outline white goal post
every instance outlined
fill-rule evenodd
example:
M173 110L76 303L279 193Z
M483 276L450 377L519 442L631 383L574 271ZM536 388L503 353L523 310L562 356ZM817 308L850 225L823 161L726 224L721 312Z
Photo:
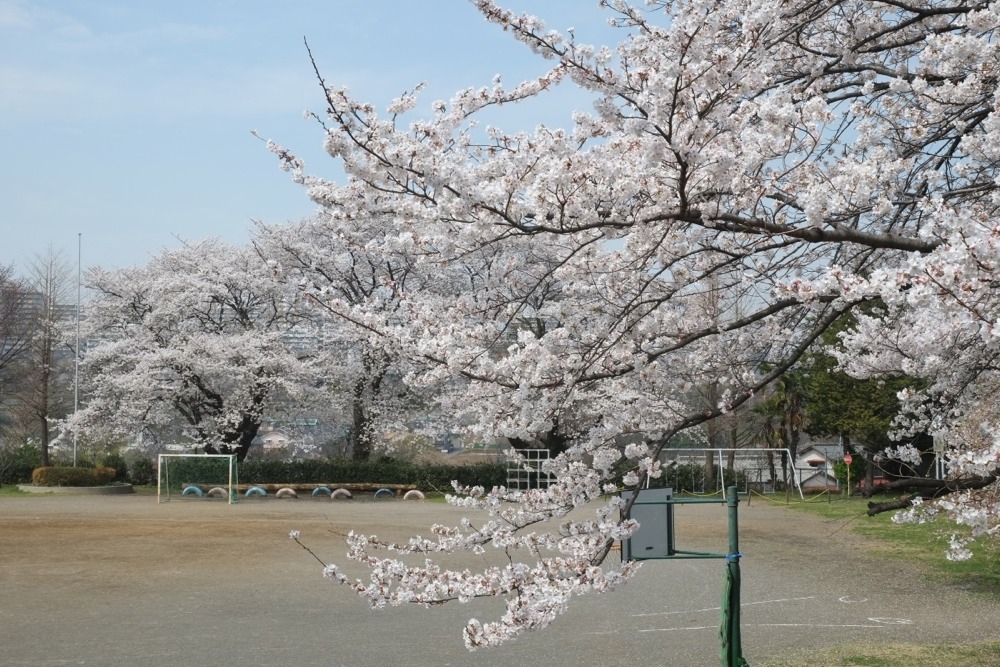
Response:
M768 486L774 488L777 482L783 482L787 487L791 486L797 489L800 498L805 498L790 450L783 448L681 448L677 449L664 449L661 453L661 463L665 469L664 474L669 479L671 472L667 467L694 466L705 466L707 461L718 471L717 489L702 489L707 492L723 491L730 485L739 486L741 491L747 490L757 487L761 490ZM781 479L783 472L786 479Z
M238 475L236 455L232 454L159 454L157 464L157 503L170 501L170 459L193 459L197 460L212 459L228 459L227 466L227 482L218 484L218 488L224 488L229 505L236 502L236 487L238 483ZM176 480L182 483L189 482L198 482L198 480ZM199 497L202 491L199 489Z

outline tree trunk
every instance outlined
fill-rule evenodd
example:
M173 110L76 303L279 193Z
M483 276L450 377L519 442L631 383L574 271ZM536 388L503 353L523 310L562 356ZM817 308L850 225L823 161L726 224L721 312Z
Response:
M51 465L50 461L49 444L49 427L47 418L44 415L39 420L40 441L39 445L41 457L41 466L46 467Z
M879 490L890 491L904 489L919 489L922 495L929 497L940 497L959 490L974 490L983 488L994 483L998 478L997 474L987 476L979 476L956 479L939 479L927 477L915 477L898 479L881 486ZM866 488L863 493L863 497L870 497L875 489Z
M783 444L789 455L790 460L786 461L786 457L782 456L782 466L784 483L787 489L789 484L793 485L797 482L793 479L798 473L794 466L801 437L801 428L802 422L801 407L798 395L790 393L786 390L785 405L782 429Z
M351 452L352 459L356 461L368 461L372 452L372 429L365 403L365 391L368 383L366 378L362 377L356 382L352 402L352 424L350 433L348 437L348 442Z
M704 459L704 480L703 491L707 493L714 489L715 485L715 461L714 452L710 449L706 451Z
M260 420L255 420L245 417L241 423L240 428L224 434L222 443L217 447L209 443L203 445L205 453L210 454L236 455L237 462L241 463L246 460L253 442L259 432Z
M553 420L553 426L546 432L532 439L513 437L506 438L513 448L518 450L529 449L546 449L550 457L554 457L564 452L570 447L571 437L564 433L560 432L560 424L558 418Z
M917 497L917 494L910 494L896 499L879 503L873 502L868 503L867 516L873 516L883 512L903 509L912 505L912 501Z
M706 450L704 465L704 492L710 492L716 489L716 463L715 452ZM720 449L721 430L718 416L706 422L706 431L709 450ZM711 382L708 389L708 402L711 410L719 403L719 394L718 383Z
M351 402L351 430L347 438L348 445L353 461L368 461L375 449L375 412L387 366L384 353L378 350L366 350L362 352L363 372L354 385Z
M53 349L54 333L47 319L46 325L41 344L40 354L42 362L39 370L37 400L35 411L39 427L39 443L42 466L50 466L49 445L50 441L49 432L49 417L51 413L51 396Z
M258 422L241 431L235 445L230 452L236 454L237 462L241 463L245 461L250 450L252 444L258 433L260 424Z
M876 466L873 452L867 449L863 453L865 460L865 487L870 493L874 488L874 475ZM849 452L850 443L849 436L845 434L844 438L845 448L844 446L845 452Z
M778 489L776 482L777 482L777 474L773 452L767 452L767 463L770 475L771 484L775 491ZM786 466L783 462L782 468L786 468ZM782 457L783 461L786 457Z
M230 454L235 454L239 463L244 462L248 455L254 440L257 436L262 422L260 415L260 409L268 392L259 386L254 393L251 405L241 416L241 420L237 426L226 431L221 434L222 444L217 448L210 444L204 444L205 453Z
M729 444L731 449L727 455L727 468L731 473L734 469L735 465L735 450L738 446L738 432L739 422L736 414L735 413L731 415L730 434L730 440Z

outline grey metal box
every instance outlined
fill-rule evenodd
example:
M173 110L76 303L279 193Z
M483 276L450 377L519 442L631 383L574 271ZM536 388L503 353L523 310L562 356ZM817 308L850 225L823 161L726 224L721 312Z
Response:
M626 518L632 518L638 521L640 526L632 537L623 541L621 554L623 561L670 557L675 554L674 529L674 505L668 502L672 500L672 488L660 488L639 490L639 495ZM620 495L627 501L633 496L633 491L625 491Z

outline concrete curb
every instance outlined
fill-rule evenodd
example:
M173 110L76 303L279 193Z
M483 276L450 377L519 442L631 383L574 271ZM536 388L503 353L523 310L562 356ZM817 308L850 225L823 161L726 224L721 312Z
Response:
M124 485L89 487L43 487L31 485L18 485L18 490L29 493L42 494L68 494L91 495L108 495L131 494L135 492L131 484L124 484Z

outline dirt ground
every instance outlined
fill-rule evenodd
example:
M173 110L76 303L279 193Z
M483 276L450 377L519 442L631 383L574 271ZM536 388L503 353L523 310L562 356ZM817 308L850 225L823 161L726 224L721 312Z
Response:
M468 512L432 502L250 499L231 506L220 500L178 499L160 505L150 495L0 497L0 665L390 665L665 665L699 667L718 664L718 627L723 565L714 560L652 561L624 588L606 595L581 597L554 626L497 649L466 652L460 630L468 618L493 619L501 612L496 600L429 609L395 608L373 611L353 593L322 578L320 564L287 537L294 528L324 561L343 562L342 533L353 528L400 540L423 531L434 522L454 524ZM938 583L918 568L865 555L862 538L836 524L774 504L756 501L739 509L743 576L743 646L751 665L770 658L805 656L822 647L859 642L965 642L995 638L1000 621L1000 603L967 590ZM724 551L727 542L724 506L678 506L677 546L686 549ZM465 555L453 564L480 567L484 560ZM356 576L364 574L355 566L347 571Z

